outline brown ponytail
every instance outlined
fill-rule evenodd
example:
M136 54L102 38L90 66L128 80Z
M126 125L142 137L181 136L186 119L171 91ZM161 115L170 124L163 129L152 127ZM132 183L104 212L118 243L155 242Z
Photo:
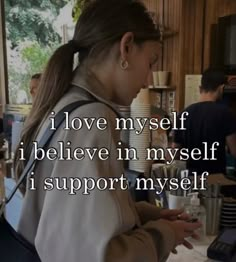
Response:
M30 113L26 120L24 128L22 134L22 138L21 140L24 144L24 149L26 161L27 162L30 155L31 149L31 144L36 135L39 126L43 118L52 110L55 105L59 100L67 91L69 87L72 77L73 63L74 53L78 50L76 50L75 46L70 42L64 45L63 45L56 50L50 59L44 72L41 78L37 94ZM25 165L24 161L19 161L19 155L16 150L16 152L14 163L16 179L17 177L18 179L23 170Z

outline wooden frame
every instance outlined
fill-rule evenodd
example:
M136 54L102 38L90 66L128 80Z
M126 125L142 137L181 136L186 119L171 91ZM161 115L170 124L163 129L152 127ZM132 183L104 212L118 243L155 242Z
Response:
M3 105L4 105L9 102L8 87L8 83L7 64L6 43L5 23L4 6L4 0L0 0L0 104Z

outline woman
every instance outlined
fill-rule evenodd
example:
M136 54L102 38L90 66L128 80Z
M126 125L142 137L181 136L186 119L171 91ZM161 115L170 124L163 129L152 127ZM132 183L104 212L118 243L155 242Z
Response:
M90 131L85 127L79 130L64 130L63 126L57 130L48 147L58 148L58 141L71 142L71 150L79 147L84 148L107 148L111 154L108 160L103 161L96 156L92 161L87 156L81 161L62 161L56 160L50 161L46 158L38 163L35 169L35 183L37 190L26 190L23 209L18 231L29 241L35 245L42 262L73 262L78 261L89 262L116 261L129 262L146 261L150 262L159 261L165 261L169 254L177 245L182 243L191 248L184 238L194 234L194 230L199 227L199 223L188 223L183 220L174 220L182 211L159 211L156 207L143 203L138 205L133 202L127 190L122 190L117 186L116 190L108 190L100 191L96 188L88 195L82 195L82 189L72 196L65 190L44 190L44 180L49 177L53 178L90 177L97 179L102 177L107 178L118 178L124 173L122 162L117 160L117 146L119 139L119 134L115 127L115 120L117 116L114 110L115 105L130 105L133 99L142 88L146 87L148 76L151 72L152 65L156 62L159 46L159 32L155 27L146 9L139 1L131 0L96 0L86 6L77 23L72 41L58 48L50 60L44 73L32 109L24 129L22 140L24 144L26 162L31 152L32 141L39 140L48 124L51 111L57 112L66 105L79 100L98 101L79 107L70 114L70 120L77 117L82 119L86 117L105 118L108 124L106 130L100 131L94 125ZM24 165L17 154L15 169L18 176L22 173ZM77 52L79 56L79 66L73 71L73 57ZM187 218L183 213L182 218Z

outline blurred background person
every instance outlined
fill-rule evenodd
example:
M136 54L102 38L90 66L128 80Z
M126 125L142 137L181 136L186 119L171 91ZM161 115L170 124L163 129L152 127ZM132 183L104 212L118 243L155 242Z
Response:
M223 95L224 87L227 81L223 71L216 69L207 69L202 76L200 90L200 101L187 107L184 111L188 112L184 125L185 130L174 130L174 147L187 148L190 152L195 148L199 148L201 152L201 157L197 160L195 160L190 157L187 161L187 169L201 173L206 171L210 173L225 173L226 169L226 144L232 156L236 157L236 120L229 107L217 102L222 99ZM211 151L212 144L216 142L218 143L214 156L215 160L209 160L213 155ZM181 122L179 118L178 121L177 127L181 127ZM204 150L208 152L205 153L205 160L204 157ZM206 146L205 141L207 144L207 149L205 149Z
M32 76L30 82L30 92L32 100L32 104L34 102L35 96L37 92L38 86L40 81L41 75L41 73L37 73L33 75Z

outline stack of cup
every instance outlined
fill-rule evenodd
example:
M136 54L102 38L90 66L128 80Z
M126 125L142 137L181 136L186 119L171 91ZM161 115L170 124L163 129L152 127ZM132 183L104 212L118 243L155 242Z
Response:
M117 109L122 117L123 118L127 119L130 118L130 106L118 106ZM121 140L126 147L128 147L129 143L129 130L130 126L127 126L127 130L123 129L121 131ZM127 123L129 123L128 121Z
M124 148L128 148L129 146L129 130L130 126L129 125L129 121L126 121L127 125L124 129L124 126L121 126L120 139L122 143L122 147ZM130 106L123 106L119 105L118 107L117 105L117 110L122 118L127 119L131 118L130 117ZM128 168L129 162L128 160L124 160L124 167L127 168ZM124 154L124 151L123 152Z
M150 161L146 160L146 150L150 145L150 132L149 128L147 124L145 126L142 131L136 119L139 118L150 118L151 114L151 109L149 95L149 90L147 89L142 89L136 98L131 105L131 116L134 122L134 130L130 130L129 143L130 147L136 149L138 160L130 160L129 163L129 169L136 171L145 173L150 170L151 165Z
M158 75L159 85L162 86L167 86L169 81L169 72L167 71L158 71Z

